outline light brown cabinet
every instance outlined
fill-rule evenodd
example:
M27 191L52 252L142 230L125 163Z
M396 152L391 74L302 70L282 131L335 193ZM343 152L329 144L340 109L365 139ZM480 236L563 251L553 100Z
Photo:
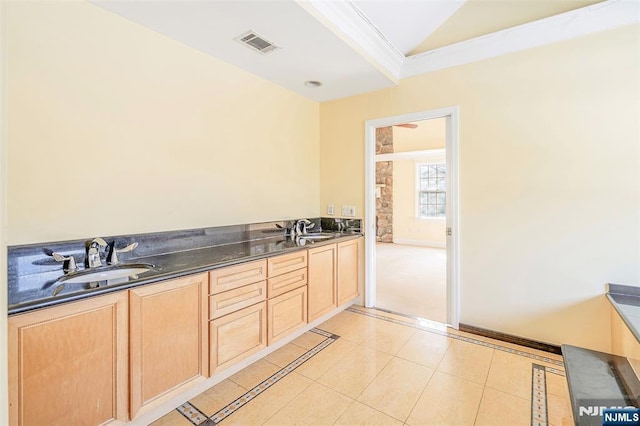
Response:
M262 302L210 321L209 327L211 346L210 370L212 374L226 368L267 346L266 325L266 302Z
M222 268L209 272L210 280L210 321L209 325L210 347L210 370L212 374L230 366L266 347L267 343L267 310L266 306L267 290L267 260L261 260Z
M267 273L267 264L265 260L243 263L238 265L221 268L209 272L210 286L210 293L215 294L234 289L249 284L255 283L266 279Z
M360 258L360 252L361 238L351 240L342 242L337 244L337 306L341 305L353 299L359 295Z
M208 274L198 274L145 286L130 290L130 334L131 418L135 417L142 407L173 390L177 393L199 378L204 378L209 376L208 349L208 334L206 328L208 320Z
M287 336L307 324L307 269L308 259L306 249L296 252L273 257L268 259L267 295L269 299L267 303L268 323L268 344L270 345Z
M283 338L307 324L307 285L288 292L268 300L268 344L270 345Z
M289 272L301 269L302 268L306 268L307 264L307 253L305 250L301 250L291 253L272 257L267 259L268 271L268 277L274 277Z
M358 295L361 254L361 238L334 244L329 244L149 285L9 317L9 416L11 425L36 425L105 424L133 419L220 371L280 340Z
M307 284L307 272L306 261L305 266L302 268L273 277L269 277L267 281L267 294L269 298L276 297L294 289L298 288Z
M261 281L257 283L251 284L210 296L210 318L214 319L247 307L259 302L266 300L266 281Z
M337 306L336 287L336 274L337 244L328 244L308 250L308 321L311 322L330 311Z
M126 421L128 408L128 329L127 290L10 317L8 321L9 377L9 416L11 425L57 425L102 424L114 421Z

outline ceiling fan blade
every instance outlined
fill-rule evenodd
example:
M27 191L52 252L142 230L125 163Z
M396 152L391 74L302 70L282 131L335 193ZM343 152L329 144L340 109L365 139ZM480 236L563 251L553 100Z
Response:
M407 128L414 129L418 127L418 125L414 123L413 123L405 123L401 124L398 124L394 126Z

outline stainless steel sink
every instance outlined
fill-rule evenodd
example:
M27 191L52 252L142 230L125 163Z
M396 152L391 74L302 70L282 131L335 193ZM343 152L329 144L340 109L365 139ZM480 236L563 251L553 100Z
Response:
M321 233L317 234L304 234L300 236L301 239L314 240L324 240L328 239L335 238L335 234L325 233Z
M58 279L58 283L65 283L69 284L74 283L89 283L115 279L134 276L147 272L153 268L153 265L144 263L138 264L124 264L107 266L90 269L68 274Z

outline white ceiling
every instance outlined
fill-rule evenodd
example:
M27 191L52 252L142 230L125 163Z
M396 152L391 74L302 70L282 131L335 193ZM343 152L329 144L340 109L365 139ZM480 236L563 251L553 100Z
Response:
M401 53L406 56L411 51L418 46L455 13L464 4L466 0L430 1L402 0L387 1L356 0L352 1L364 14Z
M504 9L516 22L529 22L509 29L483 35L411 56L407 55L440 29L446 29L445 23L453 17L464 16L465 0L345 0L341 1L323 0L211 0L197 1L97 0L92 3L155 31L316 101L322 102L394 86L402 78L621 26L640 22L640 3L636 0L610 0L530 22L536 15L529 11L526 19L518 15L518 8ZM283 48L264 55L241 45L232 39L251 29ZM322 81L320 88L308 88L303 83L309 80ZM573 0L576 7L595 0ZM519 2L524 0L507 0L503 3Z
M393 86L392 82L361 55L355 54L348 45L294 2L290 1L97 1L93 3L178 41L317 101L323 101ZM238 43L234 38L251 29L283 48L264 55ZM305 87L304 82L310 80L323 81L323 86L316 89Z

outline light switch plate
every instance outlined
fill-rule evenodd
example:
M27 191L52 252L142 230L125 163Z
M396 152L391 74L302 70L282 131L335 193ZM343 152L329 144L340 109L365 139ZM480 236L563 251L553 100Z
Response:
M355 206L348 205L344 205L343 207L342 205L342 216L345 217L355 217Z
M335 205L331 204L329 204L327 208L327 214L330 215L334 215L335 213Z

